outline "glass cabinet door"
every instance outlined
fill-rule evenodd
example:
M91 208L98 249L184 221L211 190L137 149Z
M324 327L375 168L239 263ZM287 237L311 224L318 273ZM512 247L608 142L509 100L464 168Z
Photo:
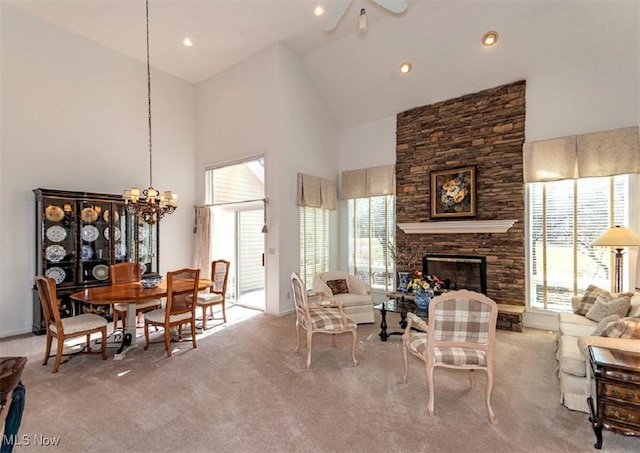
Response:
M86 200L79 200L78 204L79 216L79 237L80 241L79 258L79 274L78 283L88 283L108 280L109 276L110 255L112 235L119 236L119 231L112 232L110 228L111 203L102 201Z
M159 270L157 257L158 245L157 224L150 225L142 221L138 221L136 233L134 238L135 242L135 248L137 251L137 262L140 263L141 271L141 275L150 274L157 274Z
M64 286L73 285L75 281L75 259L76 241L75 204L64 199L58 198L44 198L42 204L43 233L40 248L43 252L39 254L41 260L40 267L45 276L53 278L58 286Z

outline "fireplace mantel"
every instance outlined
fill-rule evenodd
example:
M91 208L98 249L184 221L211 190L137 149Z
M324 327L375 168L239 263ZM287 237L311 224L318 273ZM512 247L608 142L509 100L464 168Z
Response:
M398 223L397 226L403 230L405 234L454 234L477 233L506 233L518 220L467 220L465 221L451 221L431 222L409 223Z

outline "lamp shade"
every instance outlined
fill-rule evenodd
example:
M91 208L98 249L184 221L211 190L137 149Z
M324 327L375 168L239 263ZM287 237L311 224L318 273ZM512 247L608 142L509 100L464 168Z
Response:
M622 248L632 246L640 246L640 235L637 234L632 230L628 228L619 226L615 226L610 228L606 231L591 244L595 246L605 246Z

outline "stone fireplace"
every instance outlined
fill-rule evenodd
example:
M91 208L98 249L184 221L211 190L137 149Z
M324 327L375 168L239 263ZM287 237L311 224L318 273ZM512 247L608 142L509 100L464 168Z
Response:
M485 294L487 294L486 263L486 257L482 256L466 255L428 254L423 256L423 271L424 275L435 275L445 282L445 289L456 290L461 289L465 289Z
M520 81L437 103L408 110L397 114L396 143L396 247L398 254L396 265L398 269L419 269L424 254L464 257L484 257L484 288L480 266L471 273L480 277L479 290L500 304L525 305L525 218L522 146L524 142L526 82ZM431 195L430 176L432 172L470 166L476 166L476 214L470 218L434 219L430 217ZM451 265L447 262L429 262L428 272L461 287L471 285L467 271L433 269L432 265ZM501 222L507 220L509 227L501 231L485 230L471 230L465 227L473 223Z

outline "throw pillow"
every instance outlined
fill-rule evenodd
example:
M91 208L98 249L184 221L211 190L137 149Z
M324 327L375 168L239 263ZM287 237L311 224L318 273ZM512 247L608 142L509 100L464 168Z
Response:
M327 286L332 290L333 295L340 294L348 294L349 290L346 279L338 279L336 280L330 280L326 282Z
M592 307L588 311L585 316L590 320L598 322L607 317L613 315L625 316L629 310L630 306L630 299L627 295L620 298L612 300L606 300L602 297L598 297Z
M609 324L600 336L613 338L636 339L640 339L640 319L636 318L626 317Z
M615 315L608 316L602 319L599 323L596 328L592 333L591 335L594 336L601 336L602 332L605 330L609 323L614 322L620 319L621 317L620 315L614 314Z
M579 314L585 316L589 310L593 305L599 296L607 297L607 301L611 299L611 295L605 290L598 287L594 285L589 285L582 298L582 299L574 311L574 313Z

